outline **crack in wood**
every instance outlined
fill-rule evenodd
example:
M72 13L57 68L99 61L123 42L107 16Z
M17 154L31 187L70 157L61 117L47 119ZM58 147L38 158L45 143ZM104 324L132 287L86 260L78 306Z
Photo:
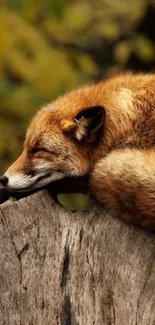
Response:
M61 280L60 285L62 289L65 285L66 287L66 285L68 278L69 269L70 261L70 252L68 247L65 247L65 252L63 264L61 278Z
M116 317L115 308L113 296L113 294L111 291L111 302L113 317L113 325L117 324L116 323Z
M26 243L19 253L17 254L19 255L17 255L20 260L20 262L23 255L24 255L27 250L28 252L29 247L29 243Z
M82 242L84 234L84 230L82 229L80 229L79 238L80 236L79 240L79 244L80 248L81 251Z
M64 314L65 318L64 316L64 321L63 325L72 325L72 314L71 305L70 296L66 296L65 299L64 310Z

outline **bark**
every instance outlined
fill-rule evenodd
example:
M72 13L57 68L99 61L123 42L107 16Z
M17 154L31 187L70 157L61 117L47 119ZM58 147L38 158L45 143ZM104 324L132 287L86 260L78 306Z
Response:
M137 228L125 224L111 216L109 212L98 206L94 206L89 212L71 212L55 204L47 192L43 191L18 201L10 200L0 207L0 324L5 325L127 325L155 325L155 237Z

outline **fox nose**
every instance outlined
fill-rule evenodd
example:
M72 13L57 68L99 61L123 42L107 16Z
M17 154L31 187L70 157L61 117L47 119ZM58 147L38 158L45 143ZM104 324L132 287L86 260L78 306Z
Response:
M8 177L4 176L0 177L0 182L3 186L7 185L8 181Z

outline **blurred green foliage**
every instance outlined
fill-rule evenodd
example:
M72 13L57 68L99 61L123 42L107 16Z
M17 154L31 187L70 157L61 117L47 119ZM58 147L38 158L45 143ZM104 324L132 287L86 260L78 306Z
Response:
M59 203L65 207L66 207L72 210L85 211L89 209L92 205L93 204L93 200L91 200L89 196L84 194L78 193L79 194L73 193L69 194L60 194L57 196Z
M155 70L155 1L141 0L69 0L12 0L8 1L2 0L0 6L0 173L2 174L7 167L18 155L21 150L26 128L31 118L40 106L54 99L59 95L72 88L88 82L96 81L108 75L127 69L146 71Z

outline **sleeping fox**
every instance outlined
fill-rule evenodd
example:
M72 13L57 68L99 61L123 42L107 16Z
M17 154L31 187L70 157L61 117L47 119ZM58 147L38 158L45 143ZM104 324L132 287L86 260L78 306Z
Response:
M101 202L113 211L116 216L151 230L155 230L155 74L137 74L127 73L113 77L94 85L89 85L73 91L59 98L55 101L40 109L32 121L28 129L22 154L9 168L1 179L1 183L11 190L18 192L28 192L44 187L53 182L69 177L82 177L89 174L89 186L94 196Z

